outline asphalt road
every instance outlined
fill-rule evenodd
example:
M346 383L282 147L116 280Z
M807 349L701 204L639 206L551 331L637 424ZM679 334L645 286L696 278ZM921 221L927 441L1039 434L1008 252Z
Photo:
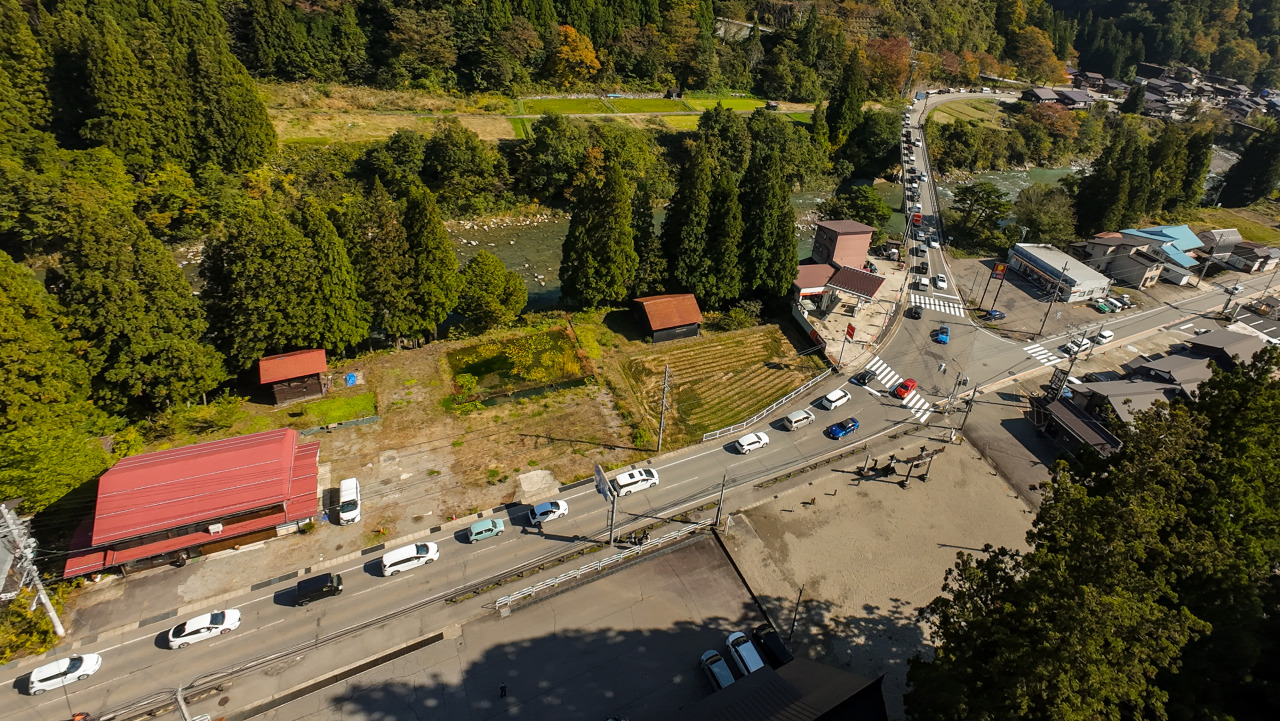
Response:
M251 679L265 696L287 686L287 677L317 678L354 661L375 655L395 638L411 638L435 628L453 612L434 605L427 612L417 608L423 601L495 575L605 531L608 504L590 488L580 488L558 496L570 504L569 517L547 524L544 534L526 527L518 511L508 518L505 535L471 547L452 534L429 538L442 546L439 562L392 578L375 577L377 557L341 570L345 593L301 609L291 606L291 591L249 594L225 604L243 611L242 627L230 634L176 652L162 648L156 629L141 630L121 641L87 645L77 650L103 654L104 668L91 678L35 698L22 694L24 673L6 672L0 682L13 686L0 706L0 721L69 718L71 711L101 711L156 692L185 685L201 675L241 663L264 654L398 612L401 619L352 634L324 653L313 653L275 674ZM744 482L880 434L900 423L952 423L936 406L956 390L957 378L970 378L963 393L1067 360L1058 347L1068 339L1057 334L1034 343L1008 341L974 324L943 303L960 303L956 290L929 290L922 320L903 319L886 346L868 365L879 377L863 389L838 376L752 430L767 431L772 443L744 457L727 438L650 460L661 476L661 485L618 501L621 528L653 516L670 517L679 502L686 506L714 498L724 477ZM1105 325L1116 334L1115 343L1195 314L1219 310L1227 296L1216 287L1187 300L1120 317ZM818 421L795 431L784 431L780 421L788 412L812 407ZM834 441L823 434L828 425L853 415L862 427L849 438ZM849 389L852 399L835 411L821 410L816 401L835 388ZM914 378L920 385L904 402L887 393L899 378ZM1237 299L1263 291L1269 275L1241 280L1246 289ZM949 274L942 252L925 248L931 271ZM944 346L933 337L944 322L950 329L950 342ZM925 215L933 216L932 193L922 193ZM726 494L726 509L735 509L735 493Z

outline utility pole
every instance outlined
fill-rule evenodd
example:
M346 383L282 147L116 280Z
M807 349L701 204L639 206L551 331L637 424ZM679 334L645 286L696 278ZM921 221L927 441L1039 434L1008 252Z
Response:
M727 470L723 475L717 505L717 513L714 527L719 528L722 517L722 513L725 493L727 484Z
M60 637L66 637L65 630L46 592L34 562L35 540L28 537L26 526L17 518L15 513L6 504L0 504L0 515L4 522L4 539L10 546L15 563L22 572L21 586L33 586L36 591L36 598L30 609L34 609L36 601L43 606L50 619L55 632Z
M1057 299L1062 289L1062 285L1068 265L1064 262L1056 287L1052 289L1049 305L1047 309L1039 331L1037 337L1043 334L1043 331L1054 303Z
M657 452L661 453L664 432L665 428L665 417L668 405L667 400L668 392L671 385L671 375L669 363L665 366L662 393L660 424L657 448Z

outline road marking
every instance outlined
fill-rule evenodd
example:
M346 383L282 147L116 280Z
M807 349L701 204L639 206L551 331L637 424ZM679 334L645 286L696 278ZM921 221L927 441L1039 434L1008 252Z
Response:
M893 387L902 381L902 376L893 371L891 367L882 359L877 355L867 364L866 368L873 371L876 375L876 378L888 389Z
M961 317L966 317L966 312L964 308L957 303L947 301L935 300L934 297L911 294L910 298L912 305L919 305L936 311Z
M1185 330L1194 326L1194 322L1189 322L1185 324L1177 327L1180 330Z
M1022 348L1025 351L1044 366L1051 366L1066 359L1058 355L1052 351L1044 348L1039 344L1034 344Z
M922 422L932 413L931 402L916 391L912 390L902 401L902 406L908 409L915 418Z
M957 301L960 299L959 296L939 293L938 295L942 297L955 299Z

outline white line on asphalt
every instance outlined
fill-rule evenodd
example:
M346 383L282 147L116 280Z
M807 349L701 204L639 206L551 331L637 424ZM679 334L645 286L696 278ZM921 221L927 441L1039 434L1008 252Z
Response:
M1189 322L1185 324L1177 327L1180 330L1184 330L1190 328L1194 326L1194 322Z
M960 299L959 296L945 294L941 293L939 293L936 295L946 298L950 298L958 301Z

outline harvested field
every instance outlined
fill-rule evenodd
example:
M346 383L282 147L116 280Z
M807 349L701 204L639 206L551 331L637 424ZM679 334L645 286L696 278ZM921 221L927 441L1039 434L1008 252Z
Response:
M555 112L565 114L585 114L596 113L607 114L612 111L599 98L575 98L573 99L538 99L521 101L522 109L522 114L531 115L541 114L547 112Z
M683 101L695 110L702 110L713 109L718 103L731 110L749 111L765 105L765 101L745 98L722 97L724 98L687 98Z
M353 142L384 139L400 129L410 129L428 133L436 121L436 117L403 113L377 112L333 112L269 109L268 114L281 142L306 141L334 141Z
M996 121L1000 114L1000 107L996 100L967 100L946 103L931 112L930 117L936 122L946 124L958 118L980 122L995 127L1000 127Z
M649 113L686 112L690 110L689 106L679 100L658 98L646 99L618 98L620 99L609 99L608 103L621 113Z
M482 140L491 141L514 139L518 137L511 120L502 117L465 115L458 117L459 122L465 127L476 133Z
M673 129L682 131L696 129L700 115L664 115L659 118L664 124Z
M675 442L695 442L706 432L745 420L806 381L822 369L821 361L811 356L799 356L777 326L762 326L752 329L662 344L661 350L650 349L632 354L619 362L624 376L648 413L655 413L660 406L664 365L670 364L673 382L673 395L667 418L668 437Z

